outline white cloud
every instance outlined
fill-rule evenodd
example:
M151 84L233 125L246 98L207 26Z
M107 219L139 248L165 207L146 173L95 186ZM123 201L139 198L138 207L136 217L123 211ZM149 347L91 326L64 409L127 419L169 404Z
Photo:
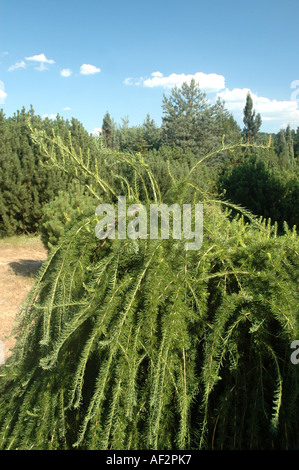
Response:
M6 91L0 90L0 104L4 104L5 100L7 96L7 93L4 92Z
M25 57L25 60L35 62L39 62L39 66L35 67L36 70L41 71L48 70L48 66L47 68L46 64L53 64L56 62L52 59L47 59L47 58L44 53L41 54L28 57Z
M47 114L43 114L42 117L42 118L46 118L50 119L55 120L57 115L55 114L49 114L51 115Z
M91 134L96 137L97 136L99 136L101 134L102 130L102 128L94 128L94 129Z
M40 63L39 64L35 69L41 71L48 70L48 68L45 64L50 64L50 65L55 63L55 61L51 59L47 59L47 57L42 52L42 54L26 57L25 58L26 61L36 63ZM27 65L25 61L21 60L22 61L17 62L13 65L9 67L8 71L14 71L14 70L22 68L23 69L27 67Z
M48 67L44 64L46 63L41 62L39 66L35 67L35 69L39 71L43 71L48 70Z
M8 96L6 92L5 91L4 83L1 80L0 82L0 104L4 104L5 100L7 97Z
M134 82L132 77L128 77L124 79L123 83L126 85L134 85Z
M168 76L164 76L161 72L157 71L152 73L150 78L145 79L141 77L134 81L132 78L126 78L123 82L127 85L142 85L149 88L160 87L170 89L176 86L181 87L184 82L190 83L193 78L198 85L200 89L208 93L217 92L225 88L225 80L224 76L220 75L214 73L206 74L202 72L198 72L194 74L179 74L173 73Z
M163 77L163 74L161 72L157 71L158 72L154 72L150 75L152 75L152 77Z
M70 77L72 74L72 70L68 68L65 68L60 71L60 75L63 77Z
M98 68L93 65L87 64L82 64L80 70L80 74L85 75L89 75L93 74L98 73L101 71L100 68Z
M176 86L181 87L184 82L190 83L193 78L201 90L207 93L214 93L216 97L220 97L225 103L225 107L230 110L238 121L242 123L243 114L243 110L245 106L247 93L250 92L253 100L253 104L255 112L261 114L263 124L263 128L271 128L271 132L286 127L289 123L292 128L299 126L299 100L294 99L284 100L270 99L263 96L259 96L248 88L235 88L231 90L225 87L225 76L214 73L206 74L202 72L198 72L194 74L175 73L165 76L159 71L155 71L147 78L142 77L136 78L129 77L124 80L125 85L141 86L150 88L159 87L166 89L171 89ZM293 82L291 87L294 88L297 83Z
M22 61L17 62L13 65L9 67L8 71L13 71L17 69L23 69L27 67L26 64L24 60L20 60Z
M272 100L266 97L259 96L247 88L237 88L230 90L226 88L225 90L218 93L217 96L224 100L226 108L230 110L234 114L241 116L243 115L243 110L245 106L247 93L250 92L253 102L253 107L256 113L260 113L263 122L270 122L278 128L285 127L289 124L293 127L299 126L299 113L298 102L294 100L278 100L274 99Z
M73 108L68 107L64 107L63 110L64 111L69 111Z
M36 55L29 57L25 57L25 60L30 61L38 62L42 63L53 64L55 63L55 61L51 59L47 59L44 53L38 55Z
M243 110L243 109L245 105L247 93L250 92L253 99L254 96L248 88L236 88L230 91L227 87L226 89L218 93L217 96L224 100L230 109L239 110Z
M125 78L123 82L126 85L133 85L138 86L142 85L144 80L146 80L142 77L141 77L138 79L134 79L131 77L127 77L129 78Z

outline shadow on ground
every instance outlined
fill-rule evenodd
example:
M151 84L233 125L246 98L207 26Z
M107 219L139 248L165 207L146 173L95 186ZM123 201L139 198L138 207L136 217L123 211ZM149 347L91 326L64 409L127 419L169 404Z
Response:
M20 259L20 260L12 262L7 263L16 275L18 275L28 277L33 277L36 275L43 263L43 261L34 260Z

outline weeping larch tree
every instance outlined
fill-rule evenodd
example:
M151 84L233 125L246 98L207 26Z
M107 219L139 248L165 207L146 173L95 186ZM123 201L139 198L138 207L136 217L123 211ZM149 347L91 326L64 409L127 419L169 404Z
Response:
M32 137L48 157L48 163L76 176L100 202L116 204L118 194L126 195L128 203L141 203L147 207L152 203L203 204L203 243L199 250L184 250L184 239L99 239L94 234L98 218L93 214L78 221L57 246L51 250L19 315L16 327L17 342L11 357L0 369L0 449L9 449L86 449L136 450L141 449L286 449L298 446L299 368L290 359L292 341L299 339L298 318L298 301L299 243L296 231L285 226L285 234L278 236L274 225L222 200L217 200L197 186L193 175L200 169L201 159L182 180L175 180L162 200L154 174L140 155L123 154L104 148L98 161L91 161L55 136L51 139L40 131L32 130ZM131 180L125 178L126 171L113 184L101 177L123 167L130 170ZM223 144L222 148L206 157L230 149ZM232 216L231 209L238 210L241 216Z

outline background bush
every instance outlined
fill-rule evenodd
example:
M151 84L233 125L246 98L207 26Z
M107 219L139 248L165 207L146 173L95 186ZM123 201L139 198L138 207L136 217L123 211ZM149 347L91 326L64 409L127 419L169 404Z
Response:
M97 200L88 194L77 184L73 183L69 187L68 191L59 191L57 196L52 201L45 205L42 211L42 216L39 227L39 230L42 242L46 249L50 250L58 244L69 229L78 223L78 221L87 216L93 215L97 206Z
M220 176L217 183L219 193L222 193L225 199L246 208L256 215L271 219L272 223L277 222L281 232L285 221L291 227L295 225L299 228L299 180L295 173L282 172L270 166L256 155L251 155L242 162L228 169L225 169Z
M44 206L55 198L59 191L69 191L69 186L74 181L72 177L57 167L48 167L46 158L39 145L32 141L29 123L37 129L45 131L49 138L58 133L63 142L68 144L71 137L73 147L78 152L80 147L85 158L95 159L98 151L98 146L95 140L75 118L67 122L58 115L55 120L44 119L35 115L32 107L28 112L24 108L7 119L0 109L0 233L1 237L22 233L38 233ZM58 161L61 156L57 150Z

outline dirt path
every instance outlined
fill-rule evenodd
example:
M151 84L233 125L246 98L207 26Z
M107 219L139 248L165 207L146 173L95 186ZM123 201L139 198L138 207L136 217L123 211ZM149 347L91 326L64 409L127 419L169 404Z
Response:
M24 299L34 283L34 276L47 256L47 253L38 237L32 237L20 236L0 240L0 336L1 346L4 346L4 360L8 358L14 345L14 338L10 336L16 315Z

